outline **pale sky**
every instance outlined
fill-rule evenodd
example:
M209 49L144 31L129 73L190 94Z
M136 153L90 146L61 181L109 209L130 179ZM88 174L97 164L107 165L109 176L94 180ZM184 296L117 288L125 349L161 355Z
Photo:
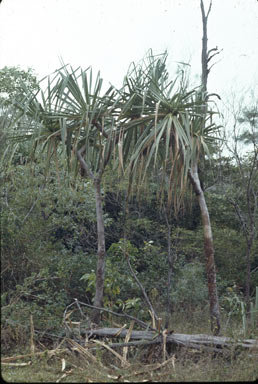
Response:
M197 79L201 72L202 20L201 22L200 0L2 0L0 7L0 68L7 66L19 66L23 69L33 67L40 78L52 72L60 66L60 57L74 67L79 66L86 69L91 64L95 73L99 70L103 79L119 87L122 83L123 77L132 61L138 62L151 47L156 55L167 49L169 67L173 73L176 61L184 61L190 64L193 78ZM208 22L208 49L217 47L224 50L215 59L218 63L212 68L208 82L209 91L222 94L232 89L239 89L257 86L258 82L258 0L213 0L212 7ZM210 1L204 0L207 11Z

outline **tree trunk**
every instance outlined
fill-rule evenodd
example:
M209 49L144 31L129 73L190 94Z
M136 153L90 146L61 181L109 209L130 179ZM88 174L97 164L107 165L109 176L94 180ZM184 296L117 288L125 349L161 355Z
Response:
M258 152L256 148L255 141L254 146L255 153L251 168L248 179L247 189L246 193L247 197L247 206L248 212L247 219L249 230L246 235L246 241L247 245L246 258L247 267L246 274L246 290L245 294L246 298L246 303L248 318L250 318L250 295L251 273L251 252L255 236L255 232L256 226L255 221L255 217L257 206L257 198L254 189L253 178L255 169L257 169L257 160Z
M245 295L246 305L247 315L250 320L250 294L251 274L251 251L253 243L253 238L252 233L251 235L247 241L246 261L246 280Z
M85 176L89 177L93 182L94 187L95 191L96 215L97 219L97 236L98 248L97 257L98 255L96 274L96 288L94 300L94 306L98 307L102 307L104 287L105 261L106 256L105 239L104 223L103 212L103 206L101 192L101 180L103 172L104 171L100 171L98 177L95 177L89 166L82 156L85 151L85 144L77 153L78 158L82 168L85 172ZM100 320L100 309L94 309L91 319L94 323L99 324Z
M211 7L211 2L210 5L209 9L206 16L203 3L203 0L201 0L201 1L202 22L203 28L202 47L202 55L201 59L202 63L202 82L203 90L207 92L207 88L208 72L209 74L208 67L208 61L207 44L208 40L207 33L207 23L208 17Z
M210 306L211 328L214 335L218 335L220 331L220 316L216 280L216 274L214 258L214 251L212 233L208 209L206 203L204 194L200 184L197 164L195 163L189 173L189 176L198 200L201 212L204 231L204 250L206 261L206 268ZM207 23L209 14L211 10L212 2L210 1L209 7L207 12L205 15L203 0L201 0L200 4L202 16L203 33L202 44L202 55L201 59L202 65L202 89L205 94L207 91L207 83L209 71L208 64L211 59L215 54L213 56L209 56L210 52L218 50L216 48L208 52L207 44L208 40L207 29ZM203 124L205 124L207 109L207 103L206 101L203 110Z
M172 311L171 289L172 284L173 264L173 257L171 247L171 226L170 226L167 212L165 212L165 216L167 227L167 249L168 255L167 253L168 267L167 290L167 295L166 312L165 325L165 329L168 329L169 323L169 319L171 315Z
M208 285L208 289L210 306L211 328L214 335L218 335L220 331L220 317L218 297L217 293L216 274L214 258L214 252L212 232L211 227L208 209L206 203L204 194L202 189L200 183L197 166L196 163L189 172L189 177L198 200L200 208L203 225L204 233L204 250L206 261L206 269Z
M98 245L98 256L96 274L96 290L94 300L94 306L99 307L103 307L104 278L105 270L105 261L106 255L105 240L104 223L103 210L103 206L101 192L101 179L97 177L94 181L95 192L96 206L97 225ZM99 324L100 318L100 310L94 309L92 316L92 320L94 323Z

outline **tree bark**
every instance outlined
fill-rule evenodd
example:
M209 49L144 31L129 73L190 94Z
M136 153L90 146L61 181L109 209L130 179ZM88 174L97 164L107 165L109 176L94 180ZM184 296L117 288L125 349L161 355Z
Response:
M206 261L206 270L208 285L208 289L210 306L211 328L214 335L218 335L220 331L220 315L218 297L217 293L216 274L214 257L214 253L213 240L209 214L205 198L203 191L201 187L198 173L197 164L195 164L189 172L189 177L198 200L200 208L204 232L204 250Z
M104 220L103 213L103 205L101 191L101 184L102 172L100 171L98 176L95 177L89 166L82 156L85 151L85 146L83 146L77 153L78 158L82 168L85 172L85 176L89 177L93 182L94 187L95 191L96 215L97 219L97 240L98 246L97 257L96 280L96 284L94 300L94 306L98 307L102 307L103 301L104 286L105 264L106 253L105 240ZM99 324L100 320L100 309L94 309L92 313L91 319L94 323Z
M212 5L211 1L210 4L209 9L206 16L204 8L203 0L201 0L200 7L201 5L202 19L203 30L202 45L202 55L201 59L202 63L202 82L203 90L206 91L207 89L207 83L209 70L208 69L208 57L207 44L208 40L207 33L207 26L208 16L211 9L211 3Z
M250 297L251 275L251 253L255 236L255 223L253 219L255 215L255 207L254 209L253 216L250 207L250 200L248 200L248 207L249 227L250 227L246 234L246 247L247 245L246 254L246 277L245 292L245 296L247 315L250 320ZM247 193L249 192L248 190Z
M98 243L98 256L96 272L96 288L94 300L94 306L98 307L102 307L103 305L104 281L106 252L105 241L104 221L103 212L103 207L101 191L101 179L97 177L94 181L95 192L96 206L97 225ZM92 321L98 325L100 321L100 310L95 309L92 315Z
M251 274L251 252L255 236L255 231L256 227L255 222L255 218L257 207L257 196L254 191L253 180L254 172L257 167L257 160L258 152L254 145L255 154L253 159L251 169L248 177L247 192L246 190L247 200L247 208L248 212L247 217L248 226L249 230L247 230L246 237L247 248L246 255L247 270L246 271L246 293L245 291L247 310L248 316L250 319L250 296Z
M164 213L167 226L167 253L168 267L167 288L167 297L166 310L165 325L165 329L168 329L169 323L169 319L171 315L172 311L171 289L172 285L173 264L174 260L171 248L171 224L170 226L168 215L166 211Z

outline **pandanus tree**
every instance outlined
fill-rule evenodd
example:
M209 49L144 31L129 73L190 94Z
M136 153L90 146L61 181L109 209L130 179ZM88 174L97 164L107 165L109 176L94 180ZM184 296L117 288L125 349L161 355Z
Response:
M220 329L220 323L213 244L209 214L198 173L198 164L201 156L210 156L209 149L216 141L217 126L212 122L213 112L208 108L207 103L208 98L207 94L202 92L202 88L187 91L186 83L181 79L170 82L166 66L166 54L161 57L150 56L148 61L133 68L125 79L124 98L128 100L121 114L127 121L125 125L126 129L123 135L123 150L124 160L129 162L128 169L130 185L135 184L139 187L149 176L153 177L153 169L160 174L161 188L167 188L168 208L173 202L176 213L182 203L184 195L191 184L198 198L204 229L204 251L206 259L206 266L210 307L211 327L213 333L218 334Z
M84 71L79 68L74 70L65 66L54 74L53 78L49 77L46 92L35 95L28 94L24 101L18 105L22 114L29 116L34 123L33 128L28 128L26 134L21 136L22 140L30 139L33 143L33 153L39 148L46 151L47 168L52 157L58 164L58 158L66 158L67 170L71 172L79 173L92 181L95 191L97 230L97 248L96 289L94 299L94 306L98 308L102 306L104 283L106 249L105 244L105 235L101 183L105 169L110 160L119 141L119 133L115 123L116 117L119 113L118 106L120 97L118 92L111 85L106 92L102 92L102 80L99 75L94 80L91 68ZM92 313L92 321L98 323L100 319L100 310L96 309Z

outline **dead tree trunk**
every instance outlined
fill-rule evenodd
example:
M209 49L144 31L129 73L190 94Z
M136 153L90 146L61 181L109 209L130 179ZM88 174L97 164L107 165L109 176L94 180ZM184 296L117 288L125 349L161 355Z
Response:
M237 340L232 338L226 337L213 336L202 334L196 334L192 335L172 333L167 335L166 339L166 343L171 343L176 345L204 351L217 352L225 353L230 351L231 348L241 347L241 348L256 352L258 347L258 339L253 339ZM130 336L130 340L141 340L140 343L131 342L127 343L120 343L119 346L142 345L148 345L154 343L163 343L164 341L162 335L147 330L141 331L133 330ZM81 329L81 335L95 335L99 337L120 338L120 339L126 337L129 329L109 328L101 328L97 329ZM231 352L228 356L232 356Z

